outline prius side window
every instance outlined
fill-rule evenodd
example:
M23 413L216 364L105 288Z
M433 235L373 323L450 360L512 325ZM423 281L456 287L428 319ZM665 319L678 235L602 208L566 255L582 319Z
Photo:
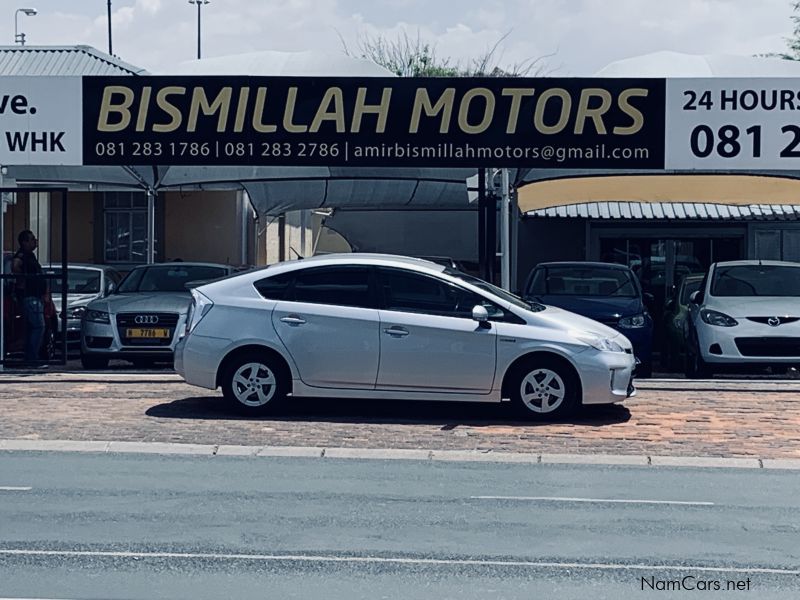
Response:
M471 318L473 307L483 299L472 293L430 276L394 269L379 269L385 310L410 312L452 317Z
M370 270L366 267L324 267L297 271L295 280L290 299L297 302L303 302L319 304L368 308L373 308L374 304L370 290Z
M286 299L287 293L290 288L291 281L294 277L294 272L289 272L272 276L255 282L254 287L264 298L272 300L282 300Z

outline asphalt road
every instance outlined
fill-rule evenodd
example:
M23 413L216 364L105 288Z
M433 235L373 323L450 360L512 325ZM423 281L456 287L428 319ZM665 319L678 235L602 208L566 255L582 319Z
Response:
M741 469L689 469L385 461L37 453L0 453L0 597L78 599L375 598L549 598L613 599L657 597L782 599L800 597L800 480L796 472Z

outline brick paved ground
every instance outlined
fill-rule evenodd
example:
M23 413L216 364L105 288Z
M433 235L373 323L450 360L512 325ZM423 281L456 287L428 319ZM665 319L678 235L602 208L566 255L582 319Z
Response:
M531 424L514 420L502 406L395 402L337 401L297 401L291 412L278 418L244 419L230 412L217 393L186 386L174 375L88 375L74 374L0 375L0 439L55 439L125 441L151 441L220 444L388 448L459 449L489 449L508 452L640 454L682 456L722 456L772 458L800 458L800 382L751 381L698 383L649 381L641 384L639 395L620 406L594 407L570 423Z

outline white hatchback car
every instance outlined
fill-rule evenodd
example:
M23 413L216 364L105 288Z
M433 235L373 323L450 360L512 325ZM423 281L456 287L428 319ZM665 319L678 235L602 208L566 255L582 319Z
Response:
M635 364L631 344L624 336L600 323L563 310L529 303L479 279L430 261L389 255L345 254L315 257L249 272L195 288L185 333L175 350L175 367L188 383L210 389L222 388L225 397L244 413L258 413L273 409L289 396L497 402L510 399L524 416L564 416L579 405L620 402L634 393L632 374Z
M749 260L716 263L712 265L699 290L690 296L687 349L686 375L693 378L711 376L715 370L734 367L770 366L779 371L800 364L800 263Z

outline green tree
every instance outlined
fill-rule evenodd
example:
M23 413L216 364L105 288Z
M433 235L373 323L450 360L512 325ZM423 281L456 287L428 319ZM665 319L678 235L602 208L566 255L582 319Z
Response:
M790 18L794 26L792 36L785 39L787 46L787 52L779 53L771 53L764 56L779 57L788 60L800 60L800 13L800 0L792 1L793 13Z
M543 75L546 71L546 61L551 55L528 60L505 67L499 66L502 56L501 49L510 32L505 34L492 46L476 57L465 61L455 61L448 57L440 57L437 53L435 44L423 41L418 31L415 37L410 37L406 31L392 39L379 35L361 35L357 42L357 50L353 51L340 36L345 54L369 60L383 67L401 77L507 77Z

